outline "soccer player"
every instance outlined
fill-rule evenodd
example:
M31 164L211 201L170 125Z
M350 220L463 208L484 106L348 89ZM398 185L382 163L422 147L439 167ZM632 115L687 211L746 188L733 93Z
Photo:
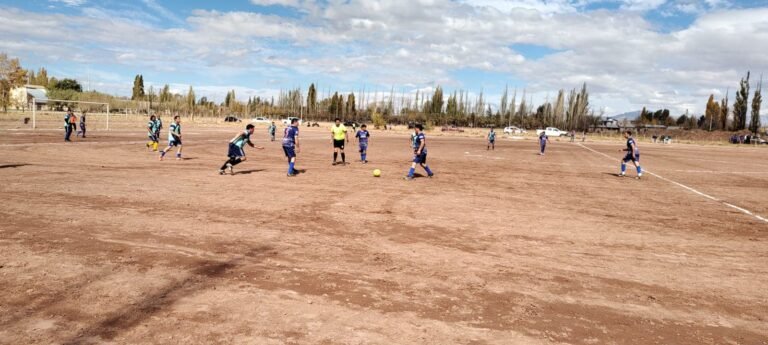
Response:
M155 121L155 126L156 138L158 142L161 138L161 131L163 128L163 124L161 119L159 115L157 115ZM157 151L156 146L154 151Z
M361 162L368 163L367 158L367 151L370 135L371 134L367 131L367 127L364 123L360 129L355 136L358 141L359 145L361 158Z
M253 133L255 128L254 124L248 124L245 130L237 135L229 142L228 159L220 169L218 174L225 175L225 169L229 169L230 174L234 176L233 167L236 165L246 160L246 156L243 147L245 144L263 151L264 147L257 147L251 142L250 137Z
M82 138L86 138L86 113L84 110L80 118L80 131L77 132L77 136L82 136Z
M540 146L540 151L539 155L542 155L542 157L545 153L546 146L549 141L548 137L545 132L546 131L542 131L539 136L538 138Z
M70 127L70 136L71 134L72 133L76 133L77 123L77 116L76 116L73 111L70 116L70 121L69 119Z
M337 158L340 151L341 154L342 164L346 164L344 151L345 143L348 142L348 135L346 127L342 124L340 119L336 117L334 124L331 129L332 139L334 150L333 157L333 161L332 165L337 165Z
M621 172L619 176L624 178L626 169L626 164L628 161L632 161L636 168L637 173L637 177L639 180L642 176L642 169L640 165L640 153L637 144L635 140L632 136L632 131L624 131L624 136L627 140L626 144L627 148L619 151L627 152L625 156L621 162Z
M268 132L271 138L271 141L275 141L276 126L274 120L268 128Z
M488 142L487 149L488 150L492 149L495 150L495 144L496 134L494 130L494 128L491 128L489 134L488 132L487 138Z
M282 143L283 149L285 154L288 159L289 166L287 176L292 177L296 176L295 162L296 160L296 154L301 152L300 150L298 120L294 118L291 121L291 125L284 130L284 135Z
M169 128L169 142L168 147L161 151L159 159L162 161L167 151L171 149L175 146L177 146L176 160L181 160L182 148L182 136L181 131L180 116L176 115L178 116L174 116L174 123L171 124Z
M147 136L149 140L146 145L148 152L151 148L152 151L156 152L158 148L158 144L159 140L157 129L156 130L157 123L155 115L151 115L149 120L147 124Z
M71 110L68 110L65 115L64 120L65 138L65 142L70 142L71 130L70 121L73 115Z
M420 124L416 124L415 127L414 150L414 155L413 162L407 176L404 178L407 180L412 180L414 176L415 169L417 164L421 165L427 173L430 178L434 176L434 173L431 171L426 162L427 158L427 154L426 141L425 136L423 132L423 126Z

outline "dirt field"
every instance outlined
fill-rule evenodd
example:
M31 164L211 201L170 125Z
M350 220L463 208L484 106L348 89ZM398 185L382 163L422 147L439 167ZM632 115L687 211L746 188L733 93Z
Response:
M208 128L186 126L184 136L184 161L157 161L157 154L145 152L142 130L91 131L88 139L63 144L61 131L0 130L0 279L0 343L5 344L600 344L768 344L768 223L757 217L768 217L768 149L640 143L643 164L651 173L641 180L615 177L623 143L552 141L546 156L538 156L535 140L500 139L495 151L487 152L483 139L428 135L429 161L437 177L403 181L410 159L407 136L373 130L368 165L331 166L331 145L327 132L302 128L303 148L296 165L306 172L289 179L279 142L269 142L261 129L255 142L266 150L246 149L249 160L237 166L235 176L219 176L216 171L225 159L226 143L240 127ZM381 179L370 176L375 167L384 171ZM346 158L352 161L358 156L353 148Z

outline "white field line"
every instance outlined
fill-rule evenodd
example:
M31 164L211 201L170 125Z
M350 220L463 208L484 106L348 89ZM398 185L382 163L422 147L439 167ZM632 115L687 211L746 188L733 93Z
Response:
M702 170L669 170L672 171L677 172L692 173L715 174L768 174L768 170L764 171L753 171L749 172L741 171L722 171Z
M768 223L768 219L765 218L753 212L741 207L737 206L725 201L704 193L697 190L693 188L680 183L669 179L647 170L643 169L643 172L647 173L651 175L660 179L678 186L703 197L722 204L729 207L737 210L745 214L753 217L765 223ZM604 153L597 151L582 144L578 144L582 147L592 152L603 156L614 161L616 159Z

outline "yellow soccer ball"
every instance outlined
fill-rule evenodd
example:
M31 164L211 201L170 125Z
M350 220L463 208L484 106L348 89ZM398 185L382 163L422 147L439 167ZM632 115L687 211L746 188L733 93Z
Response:
M381 171L379 169L375 169L373 172L373 176L376 177L380 177L381 175Z

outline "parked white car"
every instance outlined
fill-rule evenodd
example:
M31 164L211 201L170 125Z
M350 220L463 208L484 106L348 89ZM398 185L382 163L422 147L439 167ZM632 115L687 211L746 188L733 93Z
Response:
M271 123L271 120L265 117L256 117L251 120L251 123L267 123L267 124Z
M302 120L296 117L289 117L287 118L282 120L282 123L286 126L290 126L292 120L294 119L298 119L299 125L300 127L302 124Z
M551 127L547 127L546 129L542 130L543 129L538 129L536 130L536 134L537 136L541 134L543 131L548 137L552 137L567 136L568 132L557 129L559 128Z
M504 129L504 133L507 134L522 134L527 132L527 131L518 127L514 126L509 126L511 127L505 127Z

